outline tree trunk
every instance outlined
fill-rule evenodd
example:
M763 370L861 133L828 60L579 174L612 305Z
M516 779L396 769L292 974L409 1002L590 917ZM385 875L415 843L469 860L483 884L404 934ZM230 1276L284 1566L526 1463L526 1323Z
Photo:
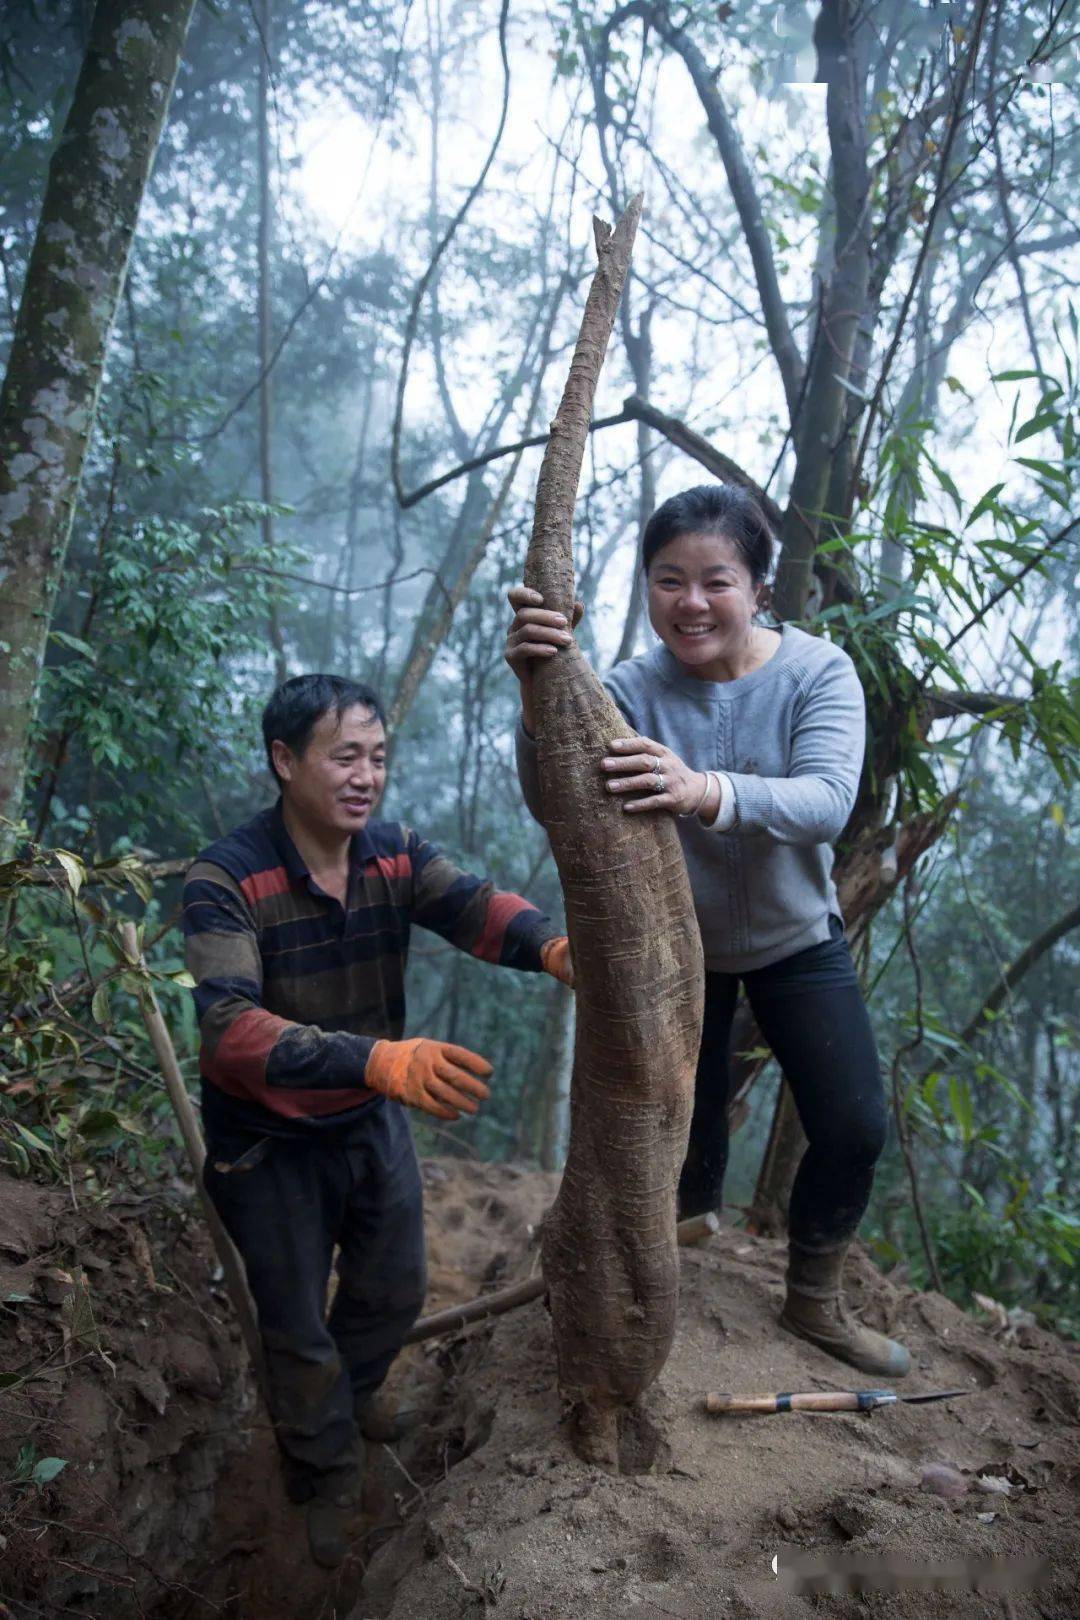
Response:
M452 625L454 613L465 596L480 565L510 493L522 458L523 446L519 448L481 522L481 517L488 494L479 470L470 475L466 493L447 547L416 620L410 647L400 673L388 711L389 730L393 733L399 731ZM567 283L561 280L549 308L539 345L537 366L525 418L526 438L539 406L555 322ZM492 430L497 434L511 409L527 362L528 344L518 374L504 393L499 421Z
M28 747L50 620L95 417L109 336L120 295L138 214L169 101L194 0L99 0L64 132L52 158L42 211L28 270L0 401L0 645L8 665L0 682L0 818L19 819L26 779ZM12 840L0 820L0 850Z
M788 1206L792 1186L807 1143L790 1087L781 1076L770 1132L759 1172L748 1220L749 1229L756 1234L773 1237L786 1235Z
M585 1459L616 1470L620 1465L620 1431L630 1442L637 1425L633 1405L662 1368L673 1338L677 1300L676 1189L688 1134L703 1009L703 971L700 938L676 828L670 816L629 816L602 788L598 764L612 735L625 733L625 720L573 644L535 673L535 697L539 775L544 819L562 883L576 977L577 1018L568 1158L561 1189L543 1228L543 1269L549 1285L560 1385L573 1410L575 1443ZM636 198L613 231L596 223L599 263L539 480L536 513L524 580L569 617L575 599L570 529L596 384L627 269L640 206Z
M260 501L268 508L274 501L272 458L272 297L270 264L273 217L269 119L268 110L271 62L272 0L258 0L259 64L257 106L258 165L257 296ZM274 657L275 679L278 685L287 679L288 671L277 600L273 600L269 606L268 631ZM268 555L273 555L274 521L272 512L265 511L261 521L262 538Z
M898 882L909 874L917 861L941 836L955 811L958 795L949 794L933 812L912 818L901 830L895 845L895 866L890 877L882 873L882 833L868 826L851 839L838 861L834 873L840 905L845 918L849 940L858 940ZM793 1180L807 1143L789 1087L782 1078L768 1139L751 1206L749 1222L755 1233L781 1237L787 1230L787 1212Z
M652 361L651 323L653 307L650 303L641 315L638 331L635 335L629 320L623 322L624 339L630 359L636 395L648 399L651 385ZM649 427L640 417L637 422L637 445L639 470L638 547L640 546L645 527L656 506L656 473ZM633 657L640 624L643 604L643 590L637 562L639 552L635 548L635 563L626 618L614 664Z
M826 81L826 109L832 163L835 240L832 270L820 293L819 329L808 364L804 388L792 424L796 461L782 529L782 548L774 595L775 610L782 620L799 619L805 614L812 584L815 556L833 461L843 443L848 374L868 295L870 270L869 177L866 155L865 102L866 75L865 28L850 0L823 0L815 30L819 80Z
M830 142L832 194L825 227L832 243L832 266L819 294L818 331L808 358L805 381L791 425L797 458L781 530L782 549L774 593L774 609L781 620L802 619L809 606L817 546L835 459L844 456L846 385L868 296L870 269L869 176L866 157L865 100L866 81L865 28L849 0L823 0L815 30L819 80L826 82L826 111ZM792 1182L806 1144L787 1082L782 1080L769 1140L756 1187L751 1220L759 1230L783 1232Z

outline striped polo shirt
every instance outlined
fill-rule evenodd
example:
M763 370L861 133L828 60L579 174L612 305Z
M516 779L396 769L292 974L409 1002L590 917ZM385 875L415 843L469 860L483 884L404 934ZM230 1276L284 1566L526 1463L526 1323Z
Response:
M560 931L529 902L455 866L431 844L402 824L374 821L352 838L346 906L318 887L285 827L280 802L204 850L187 873L183 899L183 925L199 1023L204 1122L209 1135L233 1128L288 1135L346 1131L377 1094L363 1085L366 1061L377 1038L402 1039L405 1023L404 981L411 925L418 924L484 961L539 972L541 946Z

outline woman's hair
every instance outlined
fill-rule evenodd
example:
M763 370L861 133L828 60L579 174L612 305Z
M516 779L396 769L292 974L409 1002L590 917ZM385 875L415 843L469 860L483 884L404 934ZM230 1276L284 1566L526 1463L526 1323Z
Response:
M669 498L658 507L646 524L642 542L642 568L646 572L658 552L670 542L688 534L717 534L730 541L749 571L754 585L761 585L767 578L772 564L773 538L760 504L745 489L725 484L695 486Z

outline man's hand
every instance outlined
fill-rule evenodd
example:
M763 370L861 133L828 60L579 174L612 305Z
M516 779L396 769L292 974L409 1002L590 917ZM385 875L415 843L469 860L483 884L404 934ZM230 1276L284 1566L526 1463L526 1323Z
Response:
M574 989L574 973L569 946L569 940L565 935L546 942L541 948L541 962L544 970L569 988Z
M379 1040L375 1043L367 1062L364 1079L366 1085L403 1104L420 1109L440 1119L456 1122L461 1113L476 1115L479 1102L486 1100L490 1093L482 1078L492 1075L492 1065L482 1057L460 1046L426 1038L415 1038L402 1041Z

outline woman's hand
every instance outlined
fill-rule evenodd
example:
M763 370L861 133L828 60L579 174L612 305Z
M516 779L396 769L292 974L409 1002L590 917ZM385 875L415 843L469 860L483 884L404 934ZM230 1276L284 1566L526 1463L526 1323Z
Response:
M573 642L572 631L580 621L584 611L583 603L575 602L572 624L568 624L564 615L544 608L542 594L519 585L508 592L508 600L516 612L507 636L505 659L521 684L522 716L526 730L533 732L532 695L532 679L536 663L551 657Z
M601 768L608 778L606 786L609 793L623 795L638 794L643 796L623 804L627 814L660 810L685 816L701 809L713 786L706 773L693 770L664 745L644 737L616 739L609 744L610 755L602 760Z

